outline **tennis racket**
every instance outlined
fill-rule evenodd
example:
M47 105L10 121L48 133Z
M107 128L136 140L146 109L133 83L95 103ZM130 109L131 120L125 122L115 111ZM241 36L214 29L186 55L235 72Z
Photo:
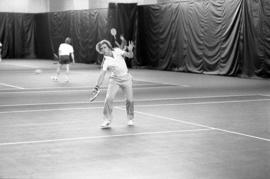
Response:
M100 93L102 91L98 88L95 88L90 94L90 102L93 102L97 97Z
M110 31L112 36L113 36L116 41L116 36L117 32L115 28L112 28Z
M55 53L53 53L53 57L56 62L54 62L54 64L58 64L59 58L57 54Z

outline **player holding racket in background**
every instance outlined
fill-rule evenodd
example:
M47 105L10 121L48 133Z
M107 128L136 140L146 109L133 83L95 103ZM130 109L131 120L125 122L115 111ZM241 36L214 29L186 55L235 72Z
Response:
M110 31L111 34L114 38L114 42L117 47L123 50L126 50L127 46L127 42L126 39L125 39L123 34L120 34L120 38L121 42L120 45L117 41L117 37L116 39L117 32L115 28L112 28Z
M126 97L126 107L128 123L129 127L133 125L134 113L133 89L132 86L132 77L128 70L125 62L124 57L133 58L133 49L134 45L132 41L127 46L128 51L124 51L119 48L113 48L110 42L106 40L102 40L96 44L96 48L97 52L103 55L104 59L101 71L97 81L97 83L91 94L94 96L99 93L100 87L103 81L107 71L111 72L109 80L107 92L104 105L103 114L103 123L101 124L101 128L109 128L112 121L113 101L120 87L122 89Z
M70 68L69 64L72 62L73 63L75 63L74 54L74 50L72 45L71 44L71 38L69 37L68 36L65 40L65 42L60 44L58 51L58 55L59 55L58 59L59 61L56 72L57 73L56 76L51 76L52 80L57 81L58 81L59 76L61 71L62 66L64 65L66 66L65 81L65 82L69 82L69 74Z
M123 34L121 34L120 37L121 43L119 44L115 39L115 43L118 47L119 48L125 51L127 47L127 43L126 39L125 39Z

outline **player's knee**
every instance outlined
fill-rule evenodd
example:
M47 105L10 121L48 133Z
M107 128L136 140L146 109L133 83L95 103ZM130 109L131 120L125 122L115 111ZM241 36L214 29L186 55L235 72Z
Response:
M106 103L112 103L114 99L111 97L106 97L105 102Z
M126 104L130 106L130 105L134 105L134 104L133 100L127 99L126 102Z

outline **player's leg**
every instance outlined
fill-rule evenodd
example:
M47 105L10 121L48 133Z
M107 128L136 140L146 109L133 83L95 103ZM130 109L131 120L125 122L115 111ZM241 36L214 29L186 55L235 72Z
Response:
M70 67L68 62L66 65L66 70L65 79L66 77L65 82L69 82L69 75Z
M59 77L61 70L62 64L59 62L57 65L56 72L56 76L52 76L51 79L55 81L57 81Z
M133 125L134 113L134 102L133 95L132 78L130 74L130 78L126 81L122 82L121 87L126 97L126 109L128 121L128 125Z
M110 79L109 82L106 96L104 104L103 114L104 116L104 121L101 127L104 128L110 124L112 120L113 103L115 96L116 95L119 88L118 84L112 79Z

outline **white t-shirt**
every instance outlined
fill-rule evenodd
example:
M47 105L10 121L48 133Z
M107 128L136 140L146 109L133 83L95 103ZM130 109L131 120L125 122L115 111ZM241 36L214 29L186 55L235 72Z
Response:
M59 49L59 56L64 55L70 55L70 53L74 53L74 49L73 48L70 44L65 43L61 43L63 44L60 44Z
M113 57L108 56L104 56L105 59L104 60L102 69L105 71L110 71L111 73L111 77L120 77L124 76L128 73L128 69L126 65L126 63L123 56L122 55L126 52L118 48L116 48L112 51L114 59Z

